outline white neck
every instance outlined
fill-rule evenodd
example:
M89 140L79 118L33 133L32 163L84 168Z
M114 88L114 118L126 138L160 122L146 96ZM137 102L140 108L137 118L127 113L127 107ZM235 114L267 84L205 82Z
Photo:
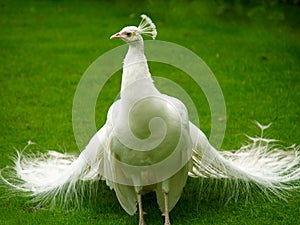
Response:
M151 79L151 75L148 67L147 60L144 54L144 48L143 41L141 38L141 40L134 42L129 43L129 47L128 51L124 60L123 69L122 79L121 92L130 85L134 83L134 82L138 80L147 78Z

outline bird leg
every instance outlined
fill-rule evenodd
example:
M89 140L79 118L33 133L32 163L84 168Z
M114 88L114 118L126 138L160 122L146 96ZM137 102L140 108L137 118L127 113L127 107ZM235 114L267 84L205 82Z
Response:
M144 214L147 214L143 211L142 204L142 196L141 194L137 194L138 201L139 213L139 225L146 225L145 221L144 220Z
M169 209L168 198L168 194L166 193L164 193L164 198L165 208L165 212L163 214L164 218L165 216L165 221L164 225L171 225L169 215Z

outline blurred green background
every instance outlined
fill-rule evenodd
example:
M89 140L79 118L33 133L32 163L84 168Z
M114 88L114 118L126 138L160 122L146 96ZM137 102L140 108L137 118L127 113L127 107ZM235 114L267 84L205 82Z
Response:
M227 113L227 127L222 149L236 149L247 141L245 134L254 136L259 134L259 130L252 122L256 120L264 124L273 123L272 127L266 132L266 137L280 139L284 145L299 144L300 110L299 104L300 94L300 15L299 1L275 1L236 0L196 1L188 0L163 2L158 0L138 1L111 1L89 0L61 1L57 0L31 1L2 1L0 3L0 82L1 86L0 137L0 169L11 163L14 148L22 149L30 139L47 149L55 149L72 152L78 152L72 129L72 102L77 85L83 73L94 60L107 51L122 44L120 41L113 41L108 38L126 25L138 25L140 21L140 14L145 13L152 18L158 29L157 39L176 43L193 51L205 61L214 73L222 89L226 101ZM290 197L288 202L277 201L273 202L258 198L253 203L246 203L242 198L236 203L231 202L225 206L218 201L218 192L209 199L205 199L197 193L198 181L189 179L181 200L171 213L172 224L300 224L300 199L298 195ZM114 194L103 184L94 204L88 205L80 211L49 210L32 210L32 204L26 203L27 199L14 196L9 198L3 193L0 198L0 224L137 224L139 217L127 215L119 205ZM187 75L169 66L156 63L149 63L152 74L170 79L183 87L190 95L198 109L201 127L208 136L210 131L210 111L203 93ZM96 109L96 122L99 129L105 121L107 111L120 90L121 70L108 81L99 96ZM150 224L162 224L163 220L157 207L154 195L147 195L145 199L146 221Z

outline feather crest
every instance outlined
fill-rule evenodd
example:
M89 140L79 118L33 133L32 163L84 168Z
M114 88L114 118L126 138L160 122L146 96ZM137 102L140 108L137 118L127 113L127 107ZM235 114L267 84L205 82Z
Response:
M138 28L141 34L147 35L152 37L154 41L155 37L156 39L157 33L156 27L155 25L149 17L143 14L144 15L141 15L142 20L139 25Z

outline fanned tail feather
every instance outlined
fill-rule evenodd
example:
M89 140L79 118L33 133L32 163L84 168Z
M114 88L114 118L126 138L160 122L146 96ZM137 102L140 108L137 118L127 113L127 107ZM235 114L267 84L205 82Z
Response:
M225 199L237 198L240 192L246 192L248 195L253 186L258 187L266 197L270 193L282 198L291 190L299 188L300 174L300 159L299 146L281 147L276 144L276 140L266 139L262 137L256 138L249 137L250 143L235 151L218 151L211 146L206 137L196 126L190 123L190 132L193 144L192 164L189 173L191 177L202 178L201 181L200 191L206 187L206 190L213 192L216 188L216 184L220 184L222 189L221 195L229 194L229 196L224 196ZM0 172L0 177L4 183L10 186L14 189L26 193L31 197L33 202L37 202L41 204L50 202L52 206L59 205L66 207L71 204L79 207L81 202L86 196L86 191L87 183L90 184L89 193L90 197L97 187L93 185L93 182L102 179L104 167L103 157L105 145L105 141L107 137L106 126L103 126L94 136L81 154L77 157L71 154L53 151L49 151L43 154L25 154L24 151L18 152L14 162L15 166L3 168ZM262 131L269 126L262 126L258 124ZM214 181L210 182L204 184L204 181ZM29 147L35 143L29 143Z
M210 144L204 134L194 124L189 124L194 145L193 147L192 166L189 175L193 177L208 178L217 182L223 180L223 188L227 187L231 190L222 190L225 192L230 192L231 195L237 194L241 188L240 183L243 183L244 189L248 192L251 186L256 185L267 197L270 192L279 198L284 198L288 191L299 188L300 174L300 161L299 146L293 145L289 147L283 147L276 144L276 140L266 139L262 137L256 138L250 138L251 142L240 149L235 151L217 151ZM261 129L263 135L263 130L269 127L258 124Z
M15 189L27 193L31 197L33 197L32 201L41 204L50 202L52 206L57 205L65 207L73 203L74 206L79 206L86 190L86 181L96 181L102 179L103 165L103 137L105 137L105 127L103 127L91 140L84 150L78 157L74 155L66 153L61 153L54 151L49 151L45 153L37 155L35 154L27 154L23 152L26 148L36 143L30 142L28 144L22 152L17 151L17 157L15 158L13 167L7 167L1 170L0 176L3 182Z

